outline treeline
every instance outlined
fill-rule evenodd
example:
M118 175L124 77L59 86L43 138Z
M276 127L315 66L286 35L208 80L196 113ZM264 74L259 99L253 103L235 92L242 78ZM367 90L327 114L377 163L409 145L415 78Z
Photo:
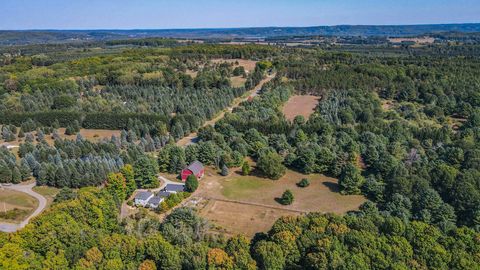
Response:
M143 38L141 39L134 39L116 40L108 41L107 40L106 45L110 46L125 45L146 46L158 47L161 46L166 47L170 47L178 44L178 43L175 39L161 38Z
M286 76L294 80L295 87L303 93L310 93L322 95L332 90L362 89L376 91L383 99L392 99L399 102L416 102L425 105L424 111L432 117L443 117L455 114L467 117L479 106L476 88L480 87L479 75L477 67L480 64L476 58L468 57L449 57L440 52L429 52L427 56L417 57L371 57L357 54L314 52L307 52L301 59L293 59L283 62L285 67L284 71Z
M372 205L365 205L359 213L344 216L326 215L314 213L298 217L285 217L277 220L268 233L260 233L250 240L243 236L235 236L228 239L208 233L210 225L193 210L188 208L175 209L162 223L142 211L133 218L128 218L118 224L115 200L108 189L84 188L76 192L62 190L59 200L47 211L34 220L29 226L12 235L0 233L0 267L7 269L198 269L254 269L270 270L297 269L478 269L480 262L476 255L480 250L477 232L467 228L456 228L448 233L420 221L406 222L398 218L382 214Z

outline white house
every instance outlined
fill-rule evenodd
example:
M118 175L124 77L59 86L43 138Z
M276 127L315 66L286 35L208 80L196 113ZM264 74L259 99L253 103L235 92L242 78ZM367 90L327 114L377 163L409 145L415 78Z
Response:
M159 196L153 196L153 197L149 199L146 205L148 207L153 208L157 208L160 204L160 203L164 201L164 198Z
M136 194L134 199L135 205L139 206L137 205L143 206L145 207L150 199L154 196L154 194L148 191L141 191Z
M151 208L156 208L172 193L169 192L162 191L158 193L155 196L148 200L147 204L145 205Z

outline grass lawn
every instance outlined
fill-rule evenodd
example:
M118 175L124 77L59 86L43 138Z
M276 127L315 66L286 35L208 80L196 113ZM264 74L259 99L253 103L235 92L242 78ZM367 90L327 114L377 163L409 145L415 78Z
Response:
M278 180L271 180L255 176L244 176L239 174L239 168L231 170L230 175L226 177L220 176L215 169L208 168L205 178L201 180L199 189L195 192L194 196L208 198L206 204L200 207L200 215L208 219L217 225L216 231L233 235L240 233L251 236L260 231L266 232L280 216L296 216L302 214L298 211L313 212L325 212L343 214L349 211L358 209L361 204L367 200L362 196L344 196L339 193L339 187L336 179L317 174L307 175L288 170L284 176ZM290 205L285 206L278 203L275 199L280 197L286 189L290 189L294 195L294 202ZM307 178L311 184L305 188L301 188L296 185L303 178Z
M220 178L220 182L219 194L228 199L249 202L304 211L321 212L332 212L341 214L358 208L366 199L362 196L345 196L340 194L337 180L320 174L304 175L300 173L289 170L287 170L286 174L278 180L271 180L255 176L244 176L234 173L230 177ZM293 193L295 198L293 204L288 206L281 206L275 199L280 197L285 190L290 189ZM301 188L296 185L302 178L307 178L311 184L305 188ZM214 192L213 188L210 192Z
M253 176L239 176L226 180L223 184L222 195L229 199L238 200L248 198L257 195L255 191L256 190L270 187L274 185L274 182L270 180L261 179L257 177Z
M52 187L44 186L36 186L32 189L36 192L42 195L47 199L48 205L50 205L53 201L55 197L58 193L60 190L60 189Z
M11 190L3 189L4 190L0 190L0 203L6 202L4 203L21 208L36 208L38 204L38 201L33 197L25 193ZM2 204L1 206L0 204L0 208L3 208Z
M38 201L33 197L25 193L6 189L2 189L0 192L0 212L1 214L0 219L9 222L19 222L32 213L36 209L38 205Z

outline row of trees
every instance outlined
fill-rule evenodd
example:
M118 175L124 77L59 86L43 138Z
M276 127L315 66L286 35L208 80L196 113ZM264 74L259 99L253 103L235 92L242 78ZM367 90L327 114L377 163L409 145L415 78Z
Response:
M358 213L344 216L328 215L314 213L304 216L279 218L267 233L259 233L250 240L243 236L235 236L227 239L207 233L210 227L207 221L197 215L194 210L187 208L176 208L161 224L157 219L142 211L133 218L127 218L119 225L116 216L115 197L125 195L111 192L114 183L124 182L115 180L125 175L110 175L109 185L105 189L83 188L53 205L51 209L40 216L30 225L10 237L6 234L0 234L0 267L7 269L198 269L260 269L265 270L300 269L477 269L480 265L477 254L480 250L477 233L473 229L457 228L447 233L431 225L417 221L409 222L393 216L383 214L371 203L364 205Z

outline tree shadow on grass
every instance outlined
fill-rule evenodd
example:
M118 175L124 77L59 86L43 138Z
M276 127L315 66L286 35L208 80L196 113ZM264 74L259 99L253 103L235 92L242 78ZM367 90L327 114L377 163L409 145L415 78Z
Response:
M331 192L334 192L339 193L340 191L340 186L336 183L325 181L321 183L328 188Z
M282 198L280 197L275 197L274 199L278 204L283 205L284 205L282 202Z

